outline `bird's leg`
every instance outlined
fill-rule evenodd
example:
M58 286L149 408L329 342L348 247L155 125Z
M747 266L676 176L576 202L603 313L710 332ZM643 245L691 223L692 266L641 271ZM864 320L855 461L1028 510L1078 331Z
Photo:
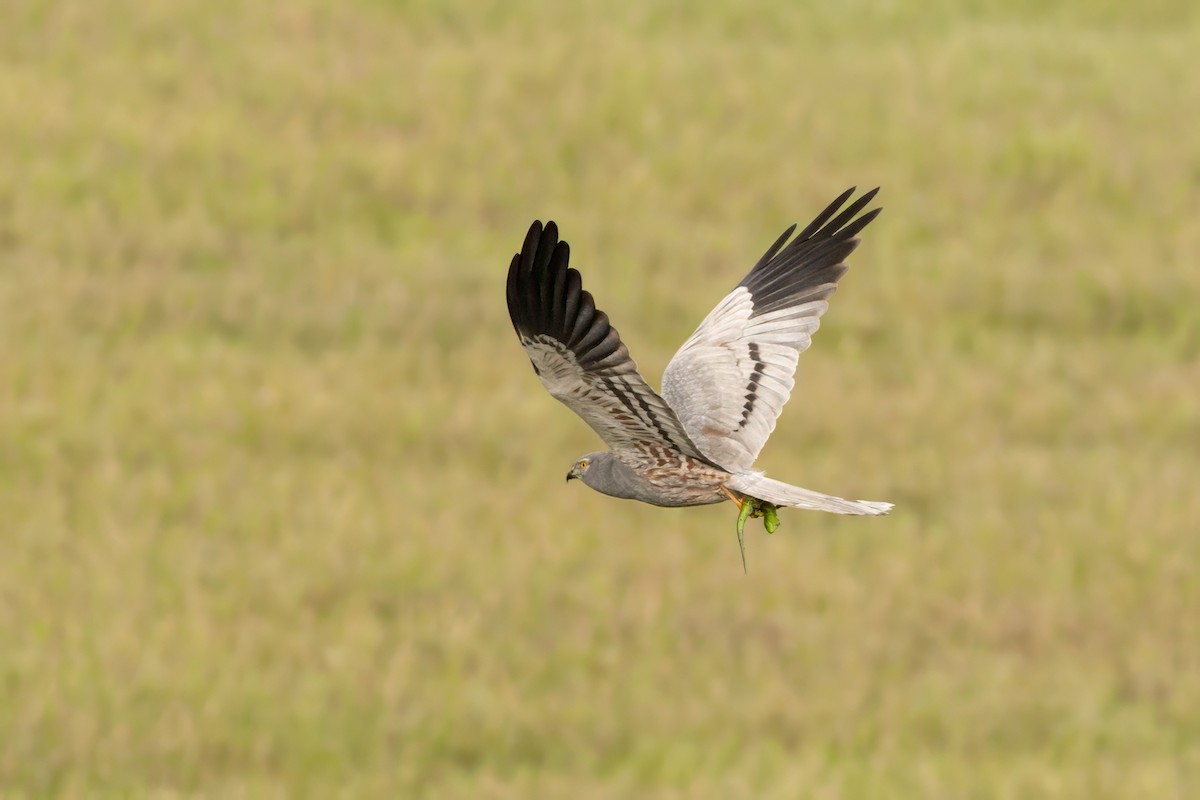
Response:
M723 485L720 485L719 488L740 510L745 502Z

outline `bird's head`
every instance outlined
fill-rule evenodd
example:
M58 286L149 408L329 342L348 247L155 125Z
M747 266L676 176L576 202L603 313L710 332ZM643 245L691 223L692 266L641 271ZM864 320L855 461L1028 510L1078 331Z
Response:
M580 479L586 484L590 485L588 479L589 471L597 466L596 465L601 464L611 457L611 453L605 452L594 452L580 457L574 464L565 479L569 482L573 479Z
M588 453L577 460L567 475L567 481L577 478L585 485L600 493L619 498L641 499L651 502L653 486L627 466L610 451Z

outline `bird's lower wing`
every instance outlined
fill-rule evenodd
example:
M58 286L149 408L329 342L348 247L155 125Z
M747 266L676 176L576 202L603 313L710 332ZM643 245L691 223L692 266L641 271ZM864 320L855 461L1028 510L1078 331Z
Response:
M699 458L703 457L670 407L644 380L606 314L596 309L591 294L582 289L579 273L568 267L569 246L559 241L555 224L532 224L520 253L514 256L508 273L507 300L511 320L538 376L548 391L586 421L617 455L639 449L644 457L647 448L665 448Z
M838 213L854 190L846 191L784 248L795 227L789 228L764 255L740 284L715 307L670 361L663 377L663 398L677 414L686 431L706 457L730 471L749 470L774 428L779 414L791 395L798 356L808 348L839 280L848 268L843 262L859 243L855 237L879 212L879 208L857 217L878 191L870 191Z

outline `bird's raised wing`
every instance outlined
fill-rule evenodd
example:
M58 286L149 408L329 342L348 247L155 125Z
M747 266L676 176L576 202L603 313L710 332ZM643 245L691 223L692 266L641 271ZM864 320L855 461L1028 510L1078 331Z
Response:
M741 282L710 313L667 365L663 380L663 396L705 456L729 471L749 470L770 435L794 385L793 377L799 354L807 348L839 280L848 268L843 262L858 244L857 234L879 214L879 208L857 217L879 190L871 190L838 213L854 191L852 187L836 199L784 248L796 225L785 231Z
M667 448L703 459L674 412L640 375L624 344L604 313L596 310L591 294L582 290L579 272L568 267L569 246L559 240L554 221L544 226L536 220L529 229L520 253L513 256L507 279L507 302L511 320L539 378L548 391L586 421L618 456L646 446Z

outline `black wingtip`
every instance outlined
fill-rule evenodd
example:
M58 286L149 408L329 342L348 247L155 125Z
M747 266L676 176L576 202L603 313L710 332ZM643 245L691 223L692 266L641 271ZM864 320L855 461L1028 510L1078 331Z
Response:
M524 257L531 259L537 248L537 244L541 237L543 230L543 226L540 220L535 219L529 228L522 246L520 254Z
M530 226L520 252L513 257L508 276L507 299L511 319L518 334L524 337L539 335L550 336L572 351L579 365L584 366L601 363L624 352L619 337L603 312L597 311L590 294L583 290L579 272L569 267L570 249L568 243L559 240L557 224L552 220L543 224L536 219Z
M798 234L784 246L793 225L765 254L739 285L751 290L756 312L761 313L788 303L799 297L815 296L818 291L831 292L833 288L821 289L836 284L846 269L842 262L859 243L855 237L880 214L881 208L862 211L879 193L879 187L873 188L847 204L858 189L852 185L830 203Z

